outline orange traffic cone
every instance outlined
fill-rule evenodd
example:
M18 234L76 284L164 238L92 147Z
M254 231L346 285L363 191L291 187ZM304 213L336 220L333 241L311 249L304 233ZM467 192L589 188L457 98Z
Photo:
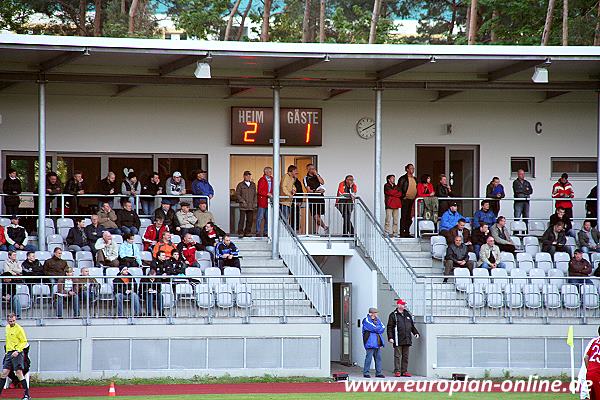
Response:
M109 389L108 396L111 397L115 397L116 395L115 385L114 382L111 382Z

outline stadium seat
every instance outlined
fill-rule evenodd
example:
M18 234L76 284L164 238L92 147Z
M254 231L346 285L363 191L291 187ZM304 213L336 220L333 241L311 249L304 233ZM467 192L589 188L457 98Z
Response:
M507 272L510 272L516 265L514 257L515 256L511 253L505 252L501 252L501 260L505 265Z
M143 250L143 241L141 236L139 235L134 235L134 244L137 245L138 248L141 253Z
M10 218L2 217L0 217L0 225L3 225L1 226L6 227L11 224Z
M535 256L536 266L537 268L542 270L546 272L546 274L549 270L554 268L554 263L553 263L551 255L548 253L542 252L538 252Z
M63 239L63 241L67 241L66 240L68 236L69 230L72 228L60 227L62 228L58 228L58 233Z
M196 259L199 260L211 261L212 260L211 255L208 251L196 251Z
M554 254L554 259L555 267L565 273L565 275L568 275L569 264L570 260L570 255L567 253L562 252L558 252Z
M197 243L201 243L200 237L197 235L191 235L193 240Z
M542 290L543 294L544 302L545 307L549 309L557 309L562 306L561 297L558 287L552 284L549 284L544 286Z
M208 284L197 284L196 287L196 303L199 308L210 308L215 305L214 291L210 288Z
M56 247L60 247L63 251L64 249L63 239L61 235L53 234L48 234L46 238L47 248L51 251L53 252Z
M539 241L537 237L527 236L526 235L523 239L523 245L525 252L531 254L533 258L540 250Z
M6 261L8 258L8 252L6 251L0 251L0 261Z
M209 268L212 268L213 266L213 265L212 261L206 260L197 260L198 263L201 271L205 271Z
M591 254L591 262L593 270L595 271L595 270L598 266L600 263L600 253L599 253L596 252Z
M142 261L142 263L147 262L148 264L152 262L153 258L152 253L149 251L142 251L140 254Z
M521 291L523 286L527 284L527 279L526 274L522 269L516 268L512 270L511 269L510 274L513 279L512 280L512 284L516 286Z
M112 237L113 242L119 244L119 245L123 243L123 240L122 235L119 235L113 234Z
M517 253L517 256L516 254L518 268L522 270L526 273L528 273L535 266L532 255L528 253Z
M465 224L465 228L469 230L471 233L473 230L471 224L472 223L466 222Z
M568 253L571 255L573 255L576 248L576 243L575 238L571 237L572 236L567 236L566 239L566 248L568 249Z
M490 277L489 272L487 269L483 268L474 268L473 273L473 281L474 285L480 288L482 288L486 286L490 283Z
M105 275L108 277L116 277L120 271L120 268L118 267L109 267L105 269Z
M584 253L582 254L582 258L586 260L591 263L591 261L589 255L590 254Z
M152 223L151 219L147 218L140 218L140 228L146 228L151 225L152 225Z
M207 283L211 289L211 290L215 290L216 286L220 284L221 282L221 272L219 268L214 267L210 267L203 271L206 278Z
M27 256L27 251L21 250L17 250L16 252L17 256L17 260L20 262L26 260Z
M432 258L440 260L443 260L446 254L447 245L446 238L442 236L432 236L430 240Z
M549 279L549 284L557 287L562 287L563 284L565 284L565 278L564 280L565 275L563 271L559 269L553 268L547 272L547 276L549 277L556 278L564 278L562 279Z
M178 283L175 285L176 289L175 288L176 294L176 300L194 300L195 298L194 291L192 285L189 283L185 283L181 282L183 283Z
M185 275L189 277L203 277L202 271L200 268L192 267L187 267L185 270Z
M523 307L523 296L520 285L510 284L505 287L506 299L506 303L508 307L514 309Z
M529 221L528 224L528 233L533 236L540 237L541 237L547 228L547 224L545 222L541 221Z
M466 289L467 298L466 296L467 305L472 308L482 308L485 306L483 289L473 284L469 284Z
M171 239L172 243L176 245L180 243L181 242L181 238L180 236L176 234L172 234L171 237Z
M598 293L595 286L591 284L585 284L580 286L580 290L583 304L586 309L595 309L599 308L599 298Z
M35 254L36 259L37 259L43 264L45 260L46 260L52 257L52 253L48 251L36 251Z
M92 253L88 251L77 251L76 254L75 259L77 267L81 269L86 267L89 268L93 268L94 266L94 262Z
M56 222L56 227L59 228L69 228L74 227L74 223L73 219L69 218L58 218Z
M510 225L511 232L515 235L523 235L525 234L527 230L527 226L525 222L523 221L512 221Z
M571 284L566 284L561 287L561 291L563 302L564 307L568 309L578 309L581 305L579 292L576 285Z
M506 270L501 268L495 268L491 270L491 275L493 279L493 283L499 285L503 291L505 289L509 282L508 278L508 274Z
M172 290L172 285L169 283L162 283L161 286L161 291L160 291L162 299L162 308L165 309L169 309L175 306L175 297Z
M31 298L29 290L29 286L24 284L19 284L21 285L17 285L16 296L18 296L20 300L21 308L23 310L30 309L31 307Z
M418 224L419 226L419 233L421 237L424 237L428 235L435 235L436 228L434 222L430 220L419 220Z
M229 308L233 307L234 303L233 290L228 284L223 283L216 286L216 303L218 307L223 308Z
M546 274L544 270L538 268L534 268L529 271L530 280L532 285L536 286L540 291L542 287L548 283L546 279Z
M52 218L45 218L45 223L46 235L55 234L56 232L54 221ZM36 221L36 225L37 227L39 223L39 219L37 219Z
M528 284L523 287L524 304L526 308L535 309L541 308L543 303L542 302L542 295L538 286L533 284Z
M574 231L578 231L582 229L582 220L573 220L572 223L572 228ZM575 232L576 237L577 236L577 232Z
M511 240L515 246L515 247L517 251L521 251L523 248L522 241L520 237L516 236L511 236Z
M75 261L71 252L67 251L63 251L61 257L61 259L66 261L68 266L72 268L76 267L75 266Z
M41 308L46 301L51 302L52 297L49 285L45 284L34 284L32 287L32 295L34 304L39 304Z
M465 292L468 286L472 284L471 276L470 272L468 268L456 268L452 271L455 278L455 287L457 291Z
M502 291L502 287L498 284L494 283L490 283L486 285L485 291L487 295L487 303L488 307L496 309L504 307L504 297Z

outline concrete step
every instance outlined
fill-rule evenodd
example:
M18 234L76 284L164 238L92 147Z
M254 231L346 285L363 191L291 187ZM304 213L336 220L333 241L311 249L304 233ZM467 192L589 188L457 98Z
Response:
M274 275L289 276L289 270L286 268L270 267L264 267L256 266L252 267L248 266L248 267L243 266L241 271L242 275Z
M260 250L251 249L247 250L240 250L241 255L245 258L271 258L271 251L269 250Z
M285 265L281 259L275 260L268 258L260 258L253 257L249 258L242 258L240 261L242 268L247 266L252 267L250 266L263 267L285 267Z

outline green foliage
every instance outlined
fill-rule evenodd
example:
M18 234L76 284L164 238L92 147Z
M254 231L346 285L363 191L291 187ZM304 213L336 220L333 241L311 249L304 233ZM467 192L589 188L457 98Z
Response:
M227 22L226 18L232 6L231 2L227 0L173 0L173 6L169 9L169 14L173 19L177 27L186 31L188 35L201 39L205 39L210 35L215 35L220 38L224 32Z
M108 0L105 12L105 18L103 32L103 36L110 37L124 37L153 38L158 37L157 22L155 15L157 5L153 2L148 2L140 3L140 7L136 16L134 33L131 36L128 32L129 26L129 17L128 13L123 14L121 11L121 0Z
M27 33L27 23L30 17L33 13L33 9L23 2L18 0L2 0L0 3L0 30L4 29L16 32L17 33Z
M346 1L342 0L332 1L335 10L331 18L331 41L338 43L368 43L370 28L373 6L373 0L354 0ZM388 1L384 1L382 5L382 10L377 27L376 36L376 43L387 43L391 42L390 32L393 27L393 18L389 5L394 2Z

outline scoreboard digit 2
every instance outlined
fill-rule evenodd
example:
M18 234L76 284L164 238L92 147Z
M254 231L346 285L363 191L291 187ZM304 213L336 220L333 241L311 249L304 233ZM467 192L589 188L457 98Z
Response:
M272 108L260 107L231 107L231 145L268 146L272 144L272 136L274 116ZM280 108L280 128L281 146L322 146L322 108Z

